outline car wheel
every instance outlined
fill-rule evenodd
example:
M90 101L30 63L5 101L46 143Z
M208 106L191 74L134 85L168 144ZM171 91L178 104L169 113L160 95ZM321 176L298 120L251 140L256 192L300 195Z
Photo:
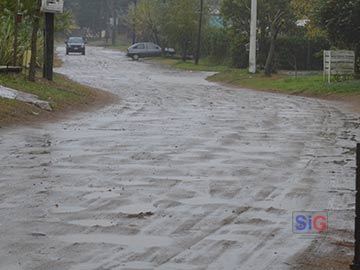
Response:
M69 55L69 53L70 52L66 51L66 55Z
M84 52L83 50L82 55L85 55L85 51Z
M139 55L136 54L132 56L133 60L138 61L139 59Z

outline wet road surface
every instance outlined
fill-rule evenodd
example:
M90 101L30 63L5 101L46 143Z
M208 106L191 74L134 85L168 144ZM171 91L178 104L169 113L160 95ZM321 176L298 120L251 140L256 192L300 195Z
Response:
M147 63L128 61L122 53L90 47L86 56L65 56L63 48L58 50L65 63L58 71L82 83L107 90L119 96L121 101L95 112L83 113L57 123L0 131L0 269L93 270L113 269L210 270L290 269L296 267L294 258L313 244L319 253L326 252L328 243L349 237L338 232L351 232L354 204L354 146L358 138L359 116L340 104L312 99L229 88L205 81L207 74L170 70ZM292 233L292 212L301 210L329 210L329 230L324 241L302 238Z

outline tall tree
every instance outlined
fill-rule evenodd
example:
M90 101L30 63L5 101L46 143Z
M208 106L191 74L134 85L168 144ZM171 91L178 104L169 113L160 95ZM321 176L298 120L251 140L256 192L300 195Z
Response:
M136 36L141 40L148 41L152 41L158 44L162 43L161 42L161 37L160 37L163 26L162 20L164 13L164 7L163 0L142 0L137 2L137 4L132 4L129 9L128 21L129 27L135 26Z
M269 24L270 46L265 65L265 75L270 76L272 72L273 66L272 68L275 51L275 43L280 32L281 31L287 28L295 25L293 18L292 10L290 6L290 0L275 0L270 2L265 0L261 4L263 5L265 10L268 15L267 17Z
M270 1L266 0L258 0L258 27L260 48L263 52L264 47L269 47L266 54L265 69L265 74L269 76L272 72L276 41L278 36L281 32L286 32L287 29L295 26L295 21L290 4L291 0L274 0ZM250 22L251 0L224 0L222 6L222 12L225 18L225 23L236 32L240 35L245 35L249 36L250 26ZM267 46L266 44L271 44Z
M165 28L165 32L168 38L171 43L176 45L180 50L182 58L185 62L188 54L194 54L194 46L196 42L198 22L198 12L199 10L198 1L190 0L184 0L180 1L176 0L168 0L168 7L167 11Z
M32 7L31 5L32 13L32 24L31 45L31 57L30 62L29 75L28 79L31 81L35 81L36 73L36 63L37 55L38 47L37 49L38 34L40 26L40 21L41 17L40 10L41 0L34 0Z
M315 17L317 20L319 26L325 29L333 43L340 48L352 49L356 51L357 59L360 59L360 0L354 0L350 1L346 0L317 0L314 10ZM357 72L360 73L360 68L358 63L357 68Z

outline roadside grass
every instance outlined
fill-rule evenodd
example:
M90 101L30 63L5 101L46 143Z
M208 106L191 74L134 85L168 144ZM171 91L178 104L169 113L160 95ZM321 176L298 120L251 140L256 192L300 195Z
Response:
M206 58L200 60L199 65L195 65L193 61L188 61L184 62L178 58L160 57L162 58L150 58L149 61L153 63L165 65L178 69L185 70L202 71L217 72L217 73L207 78L209 81L227 84L234 86L259 90L285 93L290 94L294 94L314 96L324 96L332 94L360 94L360 80L351 80L339 82L333 82L329 84L325 81L321 75L318 75L295 77L283 74L274 74L270 77L265 76L262 71L254 75L253 74L249 74L247 70L233 68L223 65L212 65Z
M213 75L208 78L209 81L217 82L234 85L235 86L244 87L261 90L275 91L290 94L300 94L320 96L331 94L349 94L353 93L360 94L360 80L351 80L339 82L333 82L329 84L325 81L321 75L311 76L294 77L286 75L276 74L271 77L266 77L265 75L261 74L252 75L248 74L246 70L230 70Z
M116 41L116 45L114 46L111 45L111 39L108 40L108 43L106 43L106 40L102 40L92 41L88 42L88 45L93 46L97 46L104 47L121 51L125 52L126 50L127 52L128 47L131 46L131 41L124 37L125 36L119 35L121 36L118 36Z
M55 54L54 57L54 65L53 63L54 68L58 68L62 66L63 65L63 61L62 60L58 55L59 54Z
M193 60L188 60L184 62L184 61L179 58L175 57L161 57L157 58L153 57L155 58L149 58L149 61L154 63L166 65L170 66L177 69L184 70L200 71L217 72L223 72L228 71L233 69L227 66L223 65L214 65L210 63L207 59L202 59L200 60L198 65L195 65Z
M29 82L24 74L0 74L0 85L28 93L37 95L39 99L49 101L54 111L50 112L44 111L34 105L25 103L19 101L2 98L0 98L0 125L4 125L35 120L37 118L41 118L45 119L49 118L53 118L69 111L82 110L90 105L101 104L110 100L110 95L102 91L88 87L82 85L72 81L65 76L55 73L53 83L40 78L37 78L36 82Z

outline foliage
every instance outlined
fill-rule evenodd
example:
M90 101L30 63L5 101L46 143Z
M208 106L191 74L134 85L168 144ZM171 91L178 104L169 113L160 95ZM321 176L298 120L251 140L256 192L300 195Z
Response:
M82 29L86 31L90 36L99 36L103 30L110 31L110 18L112 18L115 12L120 19L119 22L119 29L122 29L128 27L127 23L123 24L121 23L123 22L122 18L127 13L129 4L134 2L134 0L123 0L114 2L111 0L65 0L65 8L72 12L75 19L75 23ZM109 34L107 32L107 37Z
M231 39L226 30L221 28L213 27L209 26L206 30L205 37L203 43L203 50L209 57L210 62L216 64L223 64L229 62L229 59Z
M127 19L128 28L134 28L136 32L137 41L152 41L164 47L175 47L184 60L189 56L194 54L194 48L196 44L197 31L198 27L199 9L199 1L189 0L184 0L180 1L176 0L138 0L137 5L131 4L129 8L129 13ZM204 28L206 28L206 15L204 17ZM207 14L207 5L204 11L205 15Z
M164 26L164 31L168 39L170 44L174 44L180 52L184 61L188 55L193 54L196 41L197 30L198 20L198 1L188 0L179 1L177 0L169 0L167 4L166 24Z
M14 22L13 15L11 11L5 8L0 16L0 65L8 65L12 64L13 53L14 35ZM20 25L19 29L18 38L18 43L17 58L21 60L23 55L25 51L30 49L30 41L29 37L31 32L31 25L28 24L30 18L25 18L24 23Z
M277 51L275 64L277 69L304 70L318 70L322 69L323 62L321 50L330 48L330 44L327 39L321 36L314 38L309 38L307 34L307 30L303 27L299 27L287 35L282 36L278 38L277 45L278 49Z
M359 38L360 34L360 0L354 0L350 1L346 0L317 0L317 3L314 9L314 16L317 20L317 23L324 29L325 29L332 42L339 48L356 50L357 66L356 64L357 73L360 73L360 42Z
M345 0L318 0L314 12L316 16L318 24L324 28L328 32L329 36L333 42L339 46L352 47L360 42L359 40L360 32L360 0L355 0L351 1Z
M241 35L235 35L232 40L230 51L231 59L231 64L233 67L240 68L245 68L248 66L249 60L248 52L246 48L246 45L249 41L249 37L243 34Z
M271 1L263 0L258 0L258 26L260 49L260 55L266 55L266 57L259 57L264 62L259 62L260 65L265 66L265 69L271 72L275 50L275 42L279 34L285 34L290 28L295 27L293 12L290 5L290 0L275 0ZM234 47L239 46L235 42L239 42L235 35L249 38L251 4L251 0L224 0L222 6L222 12L225 18L226 25L230 28L232 33L234 34L233 39L234 44L232 46ZM242 62L238 66L247 66L247 61L246 57L240 57ZM270 44L267 47L266 44Z
M0 65L12 64L14 36L14 10L15 8L13 0L0 0ZM30 50L31 46L31 34L37 6L37 0L19 0L19 12L23 14L23 21L19 24L17 57L19 63L22 63L22 58L26 50ZM67 12L67 13L56 15L56 30L67 32L73 24L71 13ZM42 48L43 40L40 30L38 36L38 53L37 51L38 59L37 59L40 64L42 57Z
M133 5L134 4L130 5L127 21L129 28L135 27L136 35L138 37L138 41L152 41L158 44L162 43L161 42L161 32L164 25L163 19L165 14L164 11L164 5L162 0L141 0L137 6Z

